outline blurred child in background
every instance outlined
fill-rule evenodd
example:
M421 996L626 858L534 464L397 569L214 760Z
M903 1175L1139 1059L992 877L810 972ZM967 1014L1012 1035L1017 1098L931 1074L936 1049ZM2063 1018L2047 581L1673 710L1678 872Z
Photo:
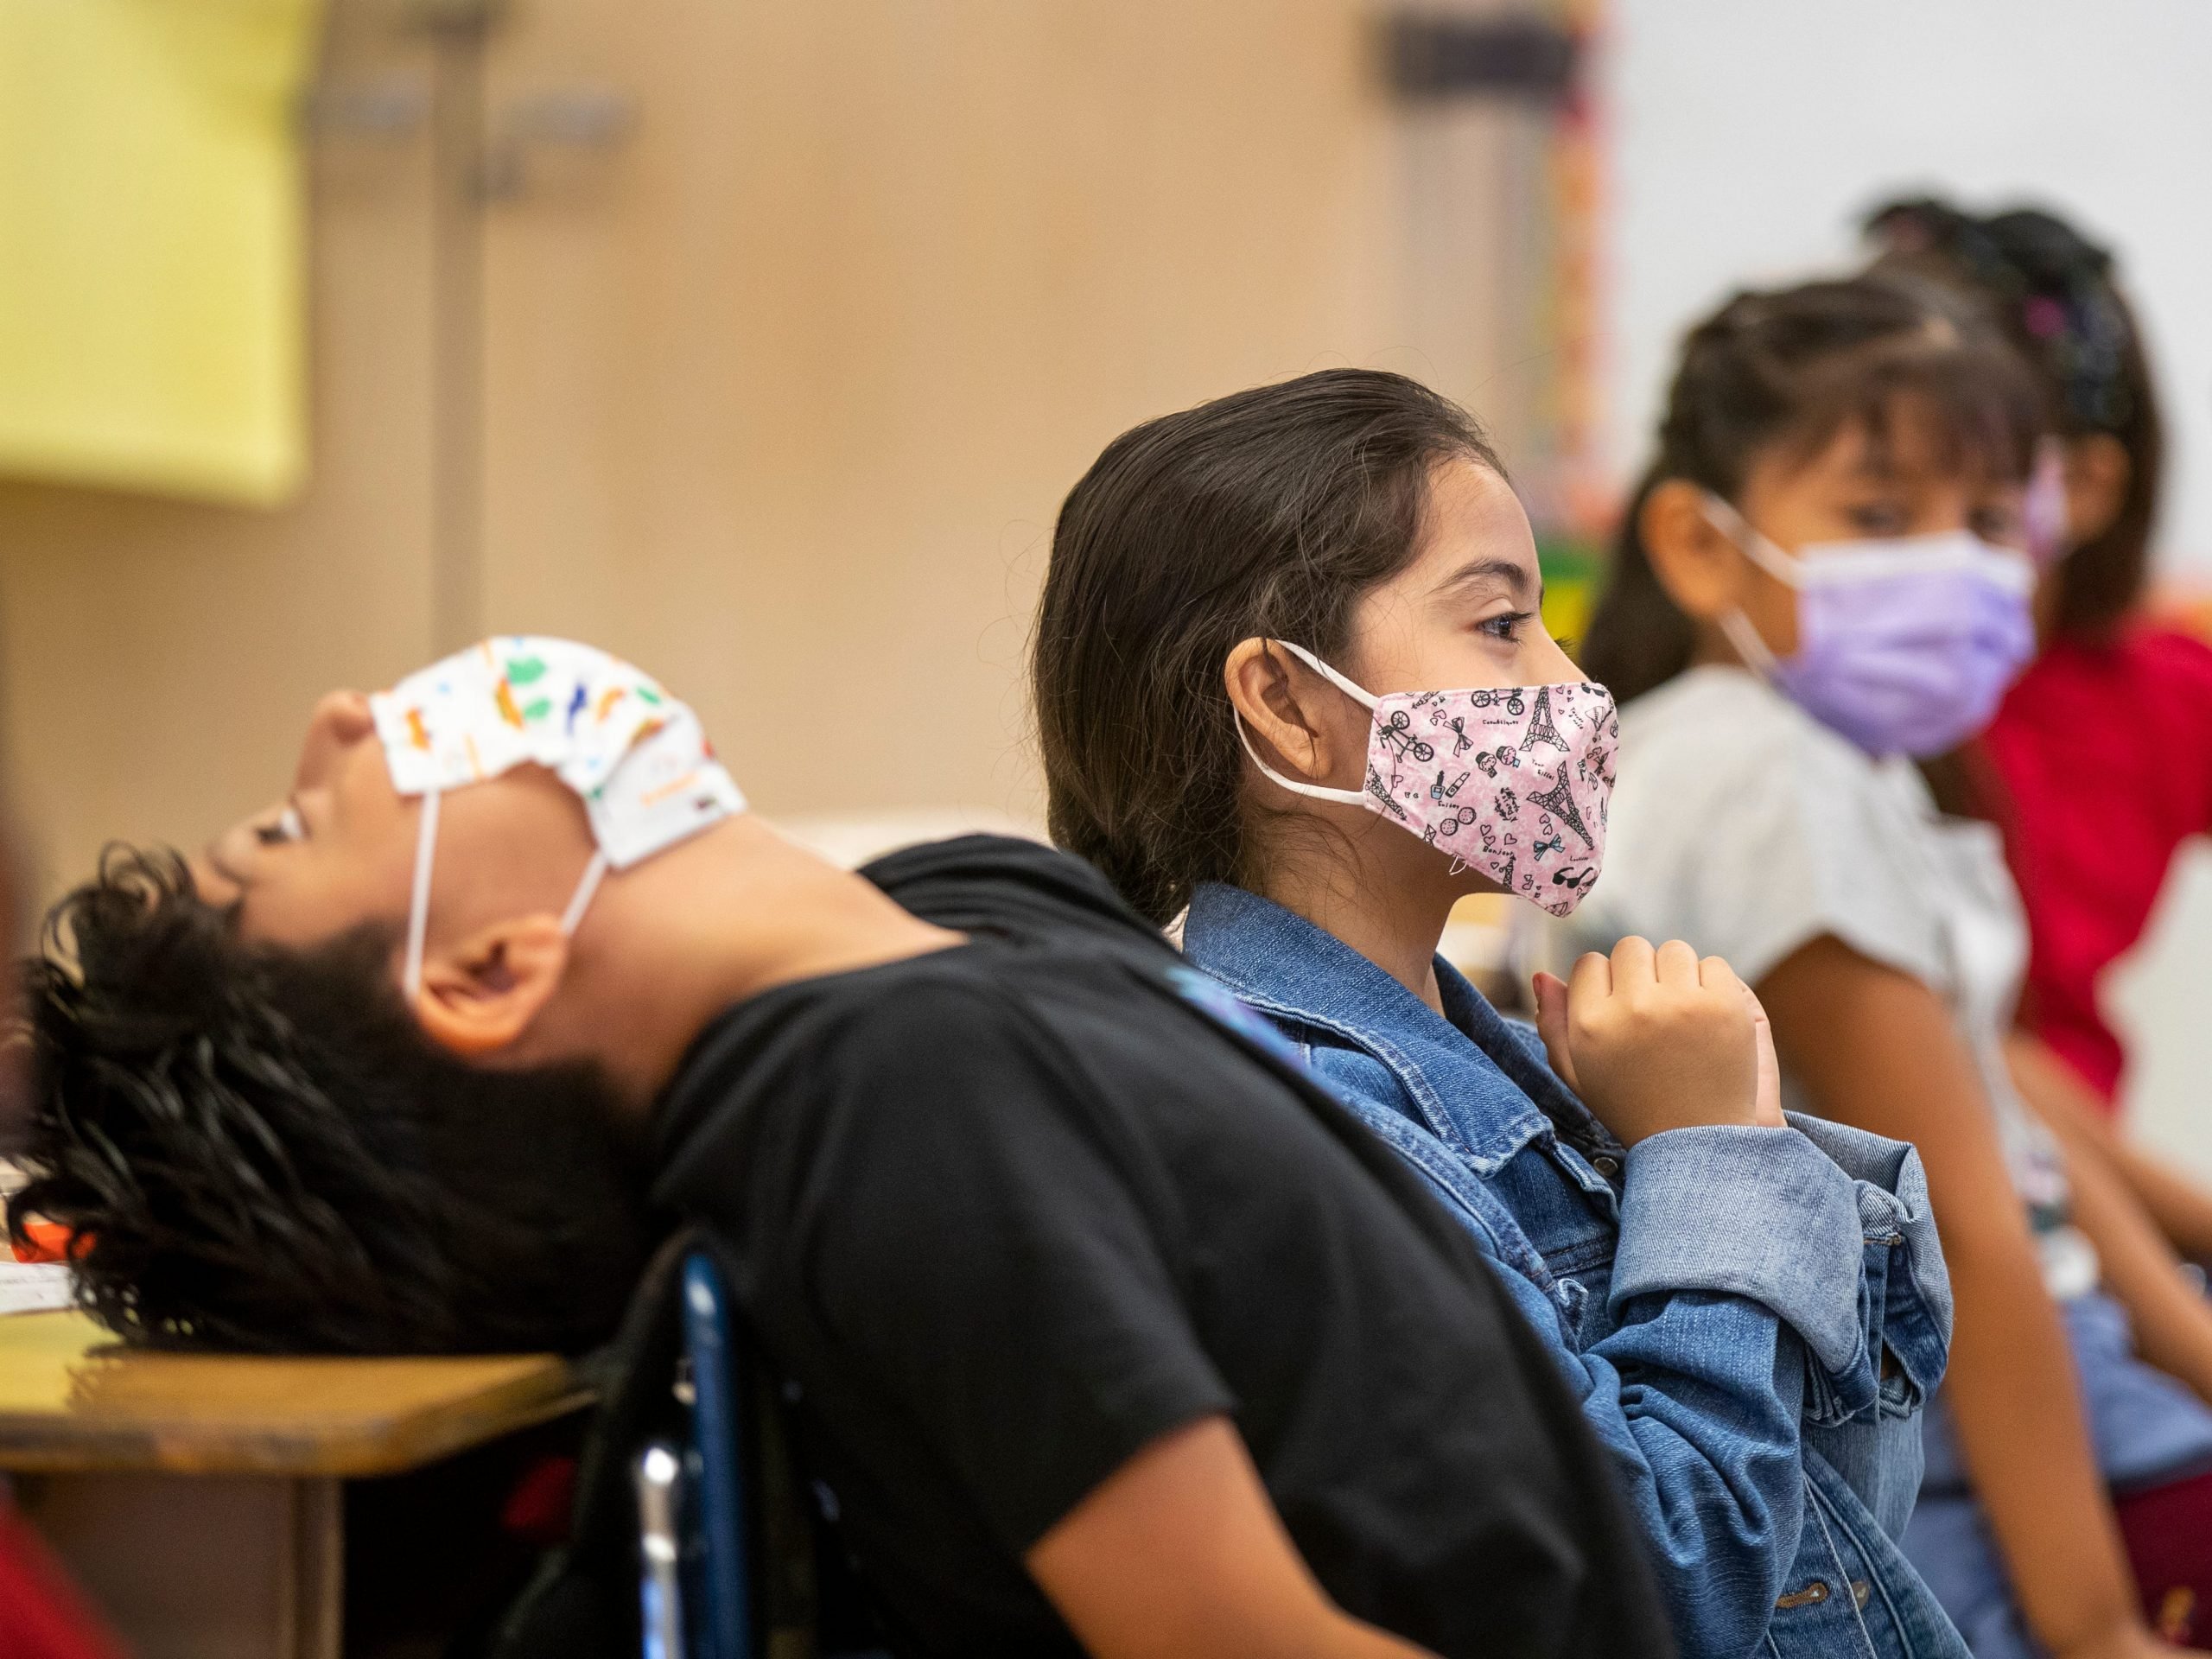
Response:
M1937 764L1934 777L1945 805L1999 823L2027 918L2031 948L2012 1059L2016 1077L2036 1106L2079 1151L2112 1164L2183 1255L2212 1261L2212 1197L2123 1144L2111 1128L2126 1058L2096 1001L2100 976L2139 940L2183 840L2212 829L2212 646L2141 614L2164 453L2158 401L2139 327L2106 251L2056 216L2028 209L1977 217L1924 198L1885 207L1868 221L1880 269L1908 269L1957 287L1981 306L2037 373L2056 434L2042 454L2028 501L2028 548L2040 569L2036 611L2040 648L1980 741Z
M1264 1013L1364 1122L1432 1185L1552 1351L1631 1498L1686 1655L1934 1656L1960 1651L1959 1637L1887 1534L1903 1529L1919 1475L1918 1405L1942 1374L1950 1304L1916 1156L1899 1142L1783 1113L1756 1006L1724 961L1637 939L1538 987L1542 1033L1505 1020L1436 952L1452 906L1469 892L1508 892L1553 910L1571 909L1603 862L1616 723L1612 705L1544 632L1531 528L1484 435L1463 410L1400 375L1341 369L1240 392L1144 423L1108 446L1059 514L1035 638L1035 687L1055 838L1097 863L1141 913L1163 925L1185 910L1188 957Z
M2212 1626L2196 1615L2212 1573L2212 1316L2133 1197L2099 1164L2070 1158L2021 1102L2004 1053L2027 943L1994 830L1939 813L1912 759L1948 752L1981 727L2034 645L2024 500L2045 419L2040 389L2002 339L1954 295L1899 275L1739 295L1689 334L1659 432L1658 451L1628 514L1583 660L1625 705L1608 875L1573 931L1575 945L1605 947L1624 932L1683 936L1734 961L1769 1010L1790 1098L1819 1115L1916 1142L1924 1159L1959 1304L1952 1375L1929 1417L1928 1477L1906 1546L1980 1656L2159 1652L2141 1607L2181 1640Z

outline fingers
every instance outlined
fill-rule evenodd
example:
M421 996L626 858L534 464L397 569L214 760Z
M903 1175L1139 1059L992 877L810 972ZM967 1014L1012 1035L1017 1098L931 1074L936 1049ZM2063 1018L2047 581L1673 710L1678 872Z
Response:
M1694 949L1681 939L1671 939L1659 945L1654 954L1655 971L1660 984L1684 989L1695 988L1700 983L1700 961Z
M1717 957L1700 961L1693 947L1681 939L1670 939L1655 947L1645 938L1631 934L1617 942L1610 959L1611 990L1630 994L1656 984L1674 990L1692 992L1717 986L1730 987L1736 983L1732 971ZM1707 969L1717 968L1720 978L1707 977Z
M1586 1007L1611 995L1616 984L1612 963L1606 956L1592 951L1586 953L1578 959L1570 970L1568 987L1570 1000L1583 1001Z
M1756 1001L1725 961L1699 958L1692 946L1675 939L1655 946L1643 938L1621 938L1609 957L1590 953L1577 960L1566 987L1548 974L1535 976L1538 1029L1554 1070L1611 1131L1630 1145L1670 1128L1702 1124L1748 1125L1756 1122L1779 1122L1779 1075L1770 1061L1763 1077L1755 1035Z
M1572 1057L1568 1020L1569 988L1567 983L1548 972L1538 972L1533 978L1538 1032L1554 1073L1572 1090L1578 1090Z
M1611 956L1611 988L1622 991L1631 991L1657 982L1656 954L1649 941L1638 936L1631 935L1618 940Z
M1697 963L1697 982L1707 988L1730 991L1748 990L1728 963L1719 956L1707 957Z

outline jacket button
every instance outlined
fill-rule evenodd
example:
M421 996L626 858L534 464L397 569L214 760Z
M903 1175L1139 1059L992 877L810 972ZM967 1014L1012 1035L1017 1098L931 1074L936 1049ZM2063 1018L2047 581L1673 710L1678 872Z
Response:
M1621 1166L1619 1160L1611 1154L1600 1154L1592 1159L1592 1166L1601 1175L1610 1179L1618 1175Z

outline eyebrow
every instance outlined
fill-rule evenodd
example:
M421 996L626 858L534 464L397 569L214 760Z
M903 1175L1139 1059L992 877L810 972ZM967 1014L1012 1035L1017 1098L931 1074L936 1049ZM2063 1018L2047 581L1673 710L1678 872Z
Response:
M1516 602L1528 606L1541 603L1542 589L1540 577L1535 582L1533 600L1531 596L1531 573L1516 561L1500 557L1484 557L1470 561L1436 585L1435 592L1441 594L1458 588L1490 583L1502 586Z

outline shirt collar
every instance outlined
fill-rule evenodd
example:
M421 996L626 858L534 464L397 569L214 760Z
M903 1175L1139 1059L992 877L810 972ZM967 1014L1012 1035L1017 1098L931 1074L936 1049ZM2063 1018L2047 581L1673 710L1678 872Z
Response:
M1195 893L1183 934L1188 959L1267 1012L1332 1035L1387 1065L1430 1128L1487 1176L1548 1129L1584 1147L1609 1147L1613 1141L1464 976L1440 957L1435 967L1445 1013L1440 1015L1382 969L1326 931L1267 899L1234 887L1208 883Z

